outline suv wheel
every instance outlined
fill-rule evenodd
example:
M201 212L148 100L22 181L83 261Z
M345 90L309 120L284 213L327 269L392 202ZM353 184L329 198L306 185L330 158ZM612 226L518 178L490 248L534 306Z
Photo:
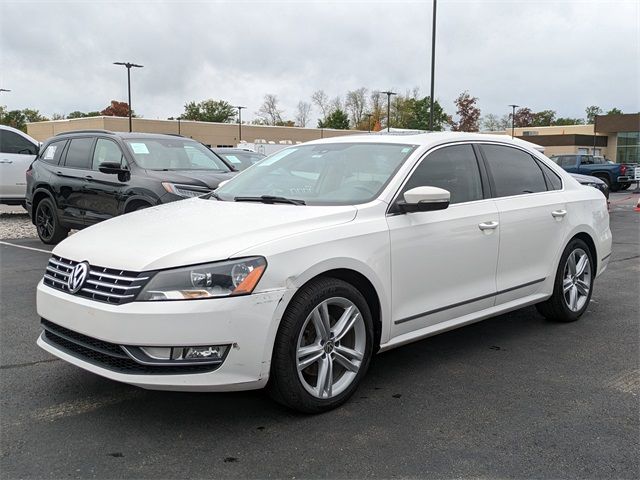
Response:
M334 408L345 402L355 391L368 368L372 354L373 338L373 323L367 302L362 295L354 286L341 280L332 278L320 278L303 287L296 295L283 316L274 347L269 392L275 400L291 408L308 413L317 413Z
M57 216L55 207L51 199L45 198L38 203L35 214L35 223L38 235L41 241L46 244L56 244L67 237L69 230L61 226Z
M536 305L537 310L548 319L563 322L569 322L577 320L587 309L591 296L596 272L594 263L589 249L585 242L576 238L571 241L563 253L557 270L553 294L551 298L544 302Z

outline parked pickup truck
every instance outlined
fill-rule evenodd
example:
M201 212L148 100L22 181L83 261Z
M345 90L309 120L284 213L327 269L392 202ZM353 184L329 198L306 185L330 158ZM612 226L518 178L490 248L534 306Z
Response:
M610 191L615 191L627 189L631 185L633 170L626 165L622 164L609 163L602 157L583 154L554 155L550 158L565 170L571 173L574 173L593 176L601 179L609 186Z

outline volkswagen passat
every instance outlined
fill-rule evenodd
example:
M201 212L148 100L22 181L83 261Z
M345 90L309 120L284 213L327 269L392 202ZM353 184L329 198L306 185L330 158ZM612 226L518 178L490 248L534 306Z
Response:
M545 317L564 322L577 320L587 309L596 277L605 270L612 249L606 200L600 192L582 185L540 153L506 137L471 134L435 133L413 136L353 136L318 141L285 149L249 168L210 195L147 209L100 223L66 239L56 247L38 289L37 306L44 330L37 344L58 357L104 377L151 389L213 391L256 389L266 386L278 401L304 412L318 412L337 406L352 395L368 369L373 354L534 303Z

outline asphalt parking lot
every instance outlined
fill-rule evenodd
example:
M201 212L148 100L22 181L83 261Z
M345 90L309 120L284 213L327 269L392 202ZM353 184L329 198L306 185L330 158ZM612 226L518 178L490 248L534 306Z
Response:
M608 271L597 281L591 305L579 323L567 324L548 323L531 307L444 334L377 356L365 381L351 401L336 411L316 416L297 415L273 403L261 392L202 394L147 391L106 380L53 358L34 344L40 330L35 308L35 289L46 265L49 248L25 233L0 241L0 390L1 478L201 478L205 477L280 478L428 477L433 478L638 478L640 474L640 212L633 211L637 197L627 192L612 194L611 222L615 247ZM0 214L0 228L27 216L18 212ZM13 235L7 226L4 237Z

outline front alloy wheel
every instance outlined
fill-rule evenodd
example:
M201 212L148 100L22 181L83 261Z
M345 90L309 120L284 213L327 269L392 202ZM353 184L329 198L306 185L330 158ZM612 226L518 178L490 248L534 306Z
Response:
M319 278L310 282L299 290L285 311L275 341L268 390L275 400L291 408L308 413L317 413L334 408L346 401L356 390L369 365L373 349L373 319L366 300L357 288L343 280L332 278Z

